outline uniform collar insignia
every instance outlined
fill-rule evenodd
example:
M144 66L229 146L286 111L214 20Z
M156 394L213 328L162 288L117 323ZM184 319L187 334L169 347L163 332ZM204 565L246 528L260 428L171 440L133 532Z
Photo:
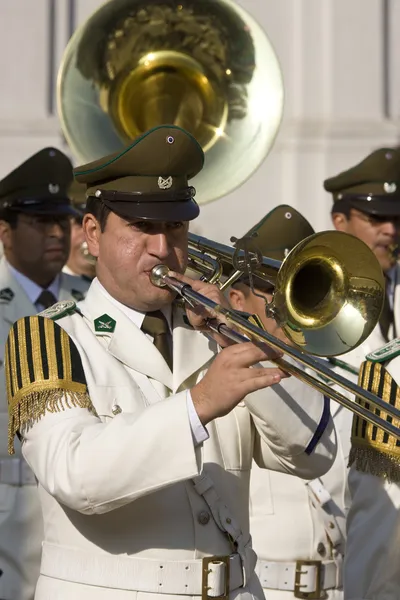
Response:
M0 301L10 302L13 298L14 298L15 294L11 288L4 288L0 290Z
M116 325L116 321L111 317L105 313L94 320L94 327L96 333L105 334L110 334L114 332Z
M399 355L400 353L400 338L396 338L383 346L367 355L366 359L370 361L380 363L385 362Z
M83 293L79 290L75 289L71 289L71 294L78 302L84 300L85 297Z

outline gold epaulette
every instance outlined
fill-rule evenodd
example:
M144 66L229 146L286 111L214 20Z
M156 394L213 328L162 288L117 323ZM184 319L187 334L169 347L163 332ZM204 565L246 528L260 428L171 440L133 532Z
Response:
M42 418L46 412L58 412L67 408L76 407L86 408L95 414L95 411L88 394L86 380L80 355L74 343L65 331L55 322L47 318L36 315L18 320L10 330L6 345L5 370L9 417L8 452L14 454L14 436L23 427L28 427Z
M350 453L349 466L353 465L357 470L372 474L396 482L400 482L400 441L364 419L354 414L352 430L352 447ZM400 408L400 388L382 364L368 360L360 367L359 385L380 397L390 405ZM365 407L389 422L393 422L392 417L387 415L384 411L374 407L357 397L356 402Z

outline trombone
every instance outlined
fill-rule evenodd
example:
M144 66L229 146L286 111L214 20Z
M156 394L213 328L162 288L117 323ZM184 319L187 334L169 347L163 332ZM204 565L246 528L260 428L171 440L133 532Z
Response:
M225 308L193 290L190 286L170 277L168 267L160 264L152 269L151 282L158 287L166 286L178 293L188 305L200 305L223 317L233 328L214 319L209 319L208 325L210 329L224 335L237 343L252 341L263 342L287 355L323 378L327 378L340 388L357 396L365 405L358 404L324 382L282 358L277 358L272 361L281 368L399 440L400 428L392 423L393 418L400 421L400 410L340 375L309 354L331 356L345 353L356 347L368 337L378 321L384 298L384 281L382 271L373 253L365 244L353 236L340 232L327 231L312 235L296 245L283 262L260 256L250 238L237 239L235 248L189 233L189 267L210 282L219 284L221 289L228 287L220 282L225 269L235 269L226 281L231 284L244 274L273 283L275 287L273 301L266 306L267 315L276 319L295 347L290 346L249 321L237 311ZM388 415L388 421L368 409L371 404Z

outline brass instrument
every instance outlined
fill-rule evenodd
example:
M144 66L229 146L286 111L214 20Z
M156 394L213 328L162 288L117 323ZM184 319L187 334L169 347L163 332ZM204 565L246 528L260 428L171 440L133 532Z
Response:
M249 14L232 0L108 0L75 33L68 44L59 73L57 89L58 108L63 132L72 151L83 162L89 162L119 150L139 134L161 124L174 124L184 128L194 135L206 153L206 168L193 180L199 203L205 203L226 195L245 181L259 166L272 146L280 124L283 110L283 87L281 71L276 55L264 32Z
M379 409L400 424L400 410L345 378L306 353L322 356L338 355L355 348L367 338L378 322L384 299L384 276L374 253L357 238L341 232L327 231L312 235L296 245L282 262L264 257L257 256L257 252L242 248L239 240L236 249L192 234L189 237L189 266L209 281L220 282L224 263L233 267L236 279L249 267L255 276L275 284L275 292L271 305L267 305L267 314L274 317L297 347L292 347L250 322L237 311L227 309L196 292L189 286L168 275L168 267L161 265L154 267L151 278L154 285L173 289L189 304L203 306L222 316L233 328L210 318L209 327L238 343L252 341L265 342L274 349L280 350L301 364L337 386ZM272 361L286 371L388 433L400 440L400 428L350 399L323 381L281 358Z

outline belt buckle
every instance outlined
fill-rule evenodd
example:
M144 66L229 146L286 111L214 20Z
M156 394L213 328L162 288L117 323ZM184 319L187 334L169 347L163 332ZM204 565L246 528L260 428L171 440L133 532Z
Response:
M230 584L229 586L230 578L230 556L211 556L209 557L204 557L202 560L202 600L206 600L216 598L220 600L229 600ZM209 596L208 591L210 588L208 584L208 577L210 572L209 565L213 563L220 563L222 562L225 566L225 582L223 595L218 596L214 597Z
M316 600L322 598L321 594L322 590L322 562L317 560L297 560L296 563L295 578L295 582L294 597L299 599ZM301 569L308 566L312 566L316 567L315 591L311 592L302 592L301 589L305 585L301 585L301 576L308 572Z

